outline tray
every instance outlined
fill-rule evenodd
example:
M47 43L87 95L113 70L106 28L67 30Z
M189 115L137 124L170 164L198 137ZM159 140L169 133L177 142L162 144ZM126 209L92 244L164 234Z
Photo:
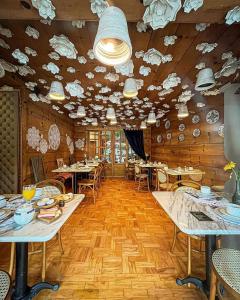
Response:
M62 209L59 208L58 211L59 209L60 213L57 217L47 218L39 218L38 215L37 213L36 219L45 223L50 224L54 222L59 219L62 215Z

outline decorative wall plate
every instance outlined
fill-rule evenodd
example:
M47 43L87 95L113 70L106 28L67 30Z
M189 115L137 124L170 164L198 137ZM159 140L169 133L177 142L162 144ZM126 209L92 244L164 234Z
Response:
M224 138L224 124L223 124L219 126L218 130L218 134L219 136Z
M48 148L48 144L46 140L47 139L41 139L39 146L39 149L42 154L45 154L47 152Z
M60 144L60 132L57 125L56 124L52 124L49 129L48 133L48 137L49 147L50 148L54 150L57 150L59 148Z
M36 149L39 145L40 139L40 134L39 130L35 127L34 126L30 128L28 128L27 136L26 136L28 144L32 149Z
M165 123L165 129L169 129L171 124L169 120L168 119Z
M84 150L85 144L85 138L80 138L76 140L75 143L75 147L80 150Z
M193 130L193 136L195 137L199 137L201 134L201 132L199 128L197 128Z
M172 136L172 133L167 133L166 138L168 139L166 140L171 140Z
M185 129L185 124L181 123L179 126L179 131L184 131Z
M160 133L157 137L157 142L160 143L162 142L162 135Z
M219 119L219 112L216 110L212 110L208 112L206 116L206 120L208 124L215 124Z
M157 120L156 123L156 127L160 127L160 120Z
M178 137L179 142L181 142L185 140L185 137L183 133L181 133Z
M192 118L192 123L195 124L199 123L200 121L200 116L196 114L196 116L195 114Z

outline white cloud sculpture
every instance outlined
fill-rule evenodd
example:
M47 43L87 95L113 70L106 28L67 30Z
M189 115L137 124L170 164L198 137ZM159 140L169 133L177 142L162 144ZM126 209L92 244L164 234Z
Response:
M63 76L59 75L55 75L55 78L59 80L62 80L63 78Z
M107 69L105 68L107 67L101 66L96 66L94 70L96 73L105 73Z
M150 67L140 66L139 70L139 74L143 75L144 76L148 76L151 72L151 68Z
M177 14L181 7L181 0L170 0L166 1L160 0L143 0L143 4L147 7L144 14L143 19L144 23L149 25L155 30L159 28L164 28L169 22L174 21L175 21Z
M137 23L136 27L138 32L146 32L148 27L148 25L141 21L137 22Z
M0 38L0 47L1 47L5 49L10 49L10 47L4 40Z
M55 18L55 8L52 3L51 0L32 0L32 4L37 10L38 8L39 15L45 19L50 18L48 19L52 19L51 20Z
M29 90L34 91L34 89L37 85L37 83L35 82L25 82L25 85Z
M18 68L18 72L20 75L21 76L33 75L36 74L36 71L30 67L25 65L23 66L19 66Z
M233 52L231 51L227 51L229 52L225 52L223 53L221 58L223 59L221 60L225 60L233 57Z
M93 79L95 75L91 72L89 72L85 74L88 79Z
M167 90L174 87L178 86L181 82L181 78L175 73L170 73L172 74L169 74L167 78L163 81L163 88Z
M177 39L177 36L175 35L171 35L173 36L165 36L164 39L164 44L165 46L174 45Z
M210 24L208 23L199 23L195 25L196 30L200 32L205 31L208 26L209 28Z
M91 60L95 59L95 55L94 54L93 49L89 49L87 53L88 56Z
M196 69L201 70L202 69L206 67L204 66L206 66L204 62L202 62L196 65L195 66Z
M59 54L53 51L54 52L49 53L48 55L50 59L59 60L60 58Z
M99 19L100 18L103 12L107 7L108 5L107 6L107 1L103 0L90 0L91 4L91 9L93 13L98 15Z
M205 96L213 96L217 95L221 93L220 89L213 89L215 90L211 90L201 91L201 94Z
M115 82L119 80L119 75L117 74L111 73L109 73L105 75L104 78L104 79L108 80L112 82Z
M225 20L226 24L231 25L236 22L239 23L240 21L240 7L238 6L237 6L232 9L233 10L228 11L227 16L226 14Z
M159 95L157 96L162 97L173 92L174 91L171 87L170 89L164 89L157 94Z
M138 51L135 52L135 57L139 59L139 58L143 58L144 56L144 51L142 50Z
M185 0L184 5L183 3L184 12L188 13L192 11L193 10L195 11L200 8L203 4L203 0Z
M72 26L77 28L80 29L84 27L86 23L86 21L82 20L74 20L76 21L72 21Z
M51 21L53 20L49 19L42 19L39 21L43 24L51 26Z
M31 48L29 47L25 47L25 52L27 55L36 56L37 56L37 52Z
M86 64L87 63L87 59L83 56L79 56L78 59L79 63L82 64Z
M138 91L140 89L144 86L144 81L141 79L135 79L137 86Z
M216 43L212 43L212 44L205 42L207 43L202 43L197 45L196 47L196 51L197 50L203 53L203 54L211 52L219 45Z
M58 36L54 35L49 41L50 45L59 55L64 56L70 59L76 59L78 51L76 49L74 45L65 35L62 34Z
M144 53L143 60L148 63L152 65L158 65L158 66L162 63L164 63L172 61L172 56L170 54L166 55L164 55L157 50L153 48L151 48L146 52Z
M4 28L0 23L0 34L8 38L11 38L13 35L10 29L6 28Z
M215 78L226 77L228 77L234 74L238 70L236 69L240 69L240 59L238 59L235 57L229 57L223 65L221 69L221 70L216 73L215 74Z
M21 64L27 64L29 61L29 59L27 55L22 52L18 49L16 49L12 52L12 56Z
M106 93L111 92L111 88L110 88L106 86L104 87L102 87L99 91L99 93L103 94Z
M76 108L75 107L75 106L69 103L67 103L64 105L64 109L65 108L70 111Z
M185 92L184 90L180 96L179 94L178 101L179 102L186 102L190 100L194 95L191 90L185 90Z
M55 64L51 62L46 65L47 64L45 64L41 67L47 71L51 72L53 74L58 74L60 70L58 66Z
M116 73L119 73L125 76L132 76L133 74L134 67L133 62L131 59L126 62L126 63L119 65L114 66Z
M84 89L82 87L79 83L80 82L76 80L73 82L67 83L67 86L66 84L65 88L69 93L72 97L85 98L84 94L82 93L84 93Z
M149 86L148 86L147 90L149 91L160 90L163 88L160 86L151 85Z
M68 67L67 70L67 72L71 73L75 73L76 71L76 69L72 67Z
M27 26L27 29L26 27L25 32L26 34L34 39L38 39L40 34L39 35L39 31L34 28L30 26Z

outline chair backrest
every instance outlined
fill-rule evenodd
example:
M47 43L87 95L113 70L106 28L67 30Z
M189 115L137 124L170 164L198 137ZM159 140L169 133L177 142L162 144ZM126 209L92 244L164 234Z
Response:
M172 191L182 191L189 190L189 188L192 189L196 190L200 190L201 186L198 182L187 180L179 180L181 181L177 181L172 185L171 190Z
M70 155L69 158L69 162L71 166L73 164L76 163L76 161L74 155Z
M42 181L46 179L46 175L43 163L43 158L40 156L35 156L30 158L32 169L33 174L35 183Z
M197 182L201 182L202 181L203 175L201 174L190 174L189 177L190 179Z
M157 179L159 183L164 183L168 182L168 176L165 170L160 168L158 169L157 170Z
M58 168L60 168L64 166L64 162L63 158L58 158L57 160L57 164Z
M135 165L135 174L137 175L141 173L141 170L139 166L137 165Z
M61 194L65 194L66 192L66 190L64 184L60 181L53 179L47 179L37 183L35 187L42 188L42 195L46 197L50 197L55 196Z

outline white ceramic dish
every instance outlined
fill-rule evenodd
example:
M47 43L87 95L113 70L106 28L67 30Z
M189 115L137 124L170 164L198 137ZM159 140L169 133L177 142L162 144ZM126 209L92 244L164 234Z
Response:
M229 204L226 208L226 212L230 215L237 217L239 217L240 219L240 206L235 204Z
M234 224L239 224L240 226L240 217L236 217L232 215L231 215L227 212L226 207L219 207L215 209L215 213L226 221Z
M43 198L43 199L37 202L37 205L40 207L50 205L54 202L54 199L47 198Z

